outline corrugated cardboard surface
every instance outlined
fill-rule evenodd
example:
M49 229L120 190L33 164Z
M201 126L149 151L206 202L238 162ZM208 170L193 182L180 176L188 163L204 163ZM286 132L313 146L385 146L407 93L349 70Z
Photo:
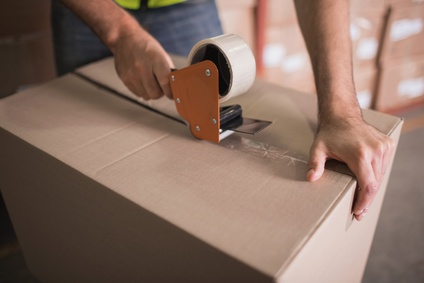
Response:
M313 237L321 225L328 222L336 206L355 188L355 182L351 176L327 170L320 181L311 184L305 180L307 158L316 124L316 102L314 97L257 81L249 92L232 101L243 105L245 116L275 121L271 127L257 136L233 135L218 145L194 139L184 125L154 113L99 88L75 75L70 74L43 85L1 100L0 105L1 145L0 186L25 255L32 272L45 282L114 282L118 281L191 282L217 282L241 280L245 282L270 282L289 265L292 260ZM81 72L118 90L123 89L109 59L84 68ZM366 118L379 129L388 134L399 127L400 119L367 111ZM343 229L350 230L350 206L343 205ZM362 231L370 241L373 232L364 226ZM170 101L163 100L158 104L169 105Z

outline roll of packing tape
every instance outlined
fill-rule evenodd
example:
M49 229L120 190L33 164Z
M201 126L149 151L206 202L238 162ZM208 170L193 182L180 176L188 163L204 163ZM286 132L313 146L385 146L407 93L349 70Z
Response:
M219 89L220 101L223 102L231 98L246 92L252 85L254 81L256 73L256 65L254 57L251 50L244 40L233 34L227 34L203 40L197 43L192 49L188 57L188 64L191 65L206 60L214 62L218 69L219 73Z

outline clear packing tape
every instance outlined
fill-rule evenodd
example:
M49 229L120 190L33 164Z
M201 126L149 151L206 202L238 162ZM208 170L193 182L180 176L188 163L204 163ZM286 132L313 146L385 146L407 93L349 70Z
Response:
M188 57L188 66L206 60L211 60L217 67L220 75L219 87L220 101L223 102L231 98L244 93L252 86L256 75L256 64L255 59L251 50L244 40L233 34L227 34L203 40L197 43L192 49Z
M188 66L179 70L174 71L169 75L171 88L177 111L183 118L195 138L217 142L236 131L245 133L254 134L269 126L271 122L242 117L242 109L240 105L232 105L220 108L220 102L224 102L231 98L247 92L254 82L256 74L256 66L254 57L248 45L238 36L230 34L199 41L192 49L188 58Z

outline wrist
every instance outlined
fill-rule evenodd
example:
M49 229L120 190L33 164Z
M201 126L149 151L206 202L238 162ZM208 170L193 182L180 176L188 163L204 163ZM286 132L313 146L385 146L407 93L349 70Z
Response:
M318 106L318 113L319 125L321 126L326 124L330 124L344 122L350 124L354 124L363 122L362 113L361 109L359 106L354 90L350 91L346 89L342 89L333 91L328 91L317 96L319 101Z
M104 37L104 41L107 46L111 51L115 55L117 47L120 43L121 44L129 39L133 39L136 37L140 38L141 37L146 36L147 32L146 33L137 22L131 16L127 14L120 19L117 25L115 21L115 26L107 31Z

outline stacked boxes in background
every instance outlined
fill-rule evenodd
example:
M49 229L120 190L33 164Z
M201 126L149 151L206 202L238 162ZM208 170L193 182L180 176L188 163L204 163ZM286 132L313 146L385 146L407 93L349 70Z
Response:
M267 0L265 41L263 55L264 70L261 76L266 80L285 86L306 92L315 93L313 74L307 50L298 24L293 0ZM350 29L352 41L352 50L354 69L355 84L360 105L364 108L371 108L377 73L376 64L382 30L384 25L385 5L385 0L351 0L351 22Z
M363 108L371 108L373 103L376 84L377 72L377 57L380 46L382 32L384 27L384 19L386 12L385 0L350 0L350 33L352 44L352 52L353 72L356 92L359 104Z
M362 108L374 108L381 111L390 111L424 102L424 0L351 0L351 23L350 27L355 83L358 99ZM259 77L277 84L310 93L315 93L314 79L308 53L297 20L293 0L237 0L231 1L217 0L224 32L237 34L245 39L256 55L259 66ZM55 76L54 63L50 23L50 0L35 1L25 0L23 1L2 1L0 5L0 98L13 93L20 88L49 80ZM257 8L260 1L266 5L264 29L261 34L257 30L258 23Z
M310 93L315 92L313 74L308 53L303 38L302 34L297 22L297 18L293 0L266 0L264 42L262 57L263 66L262 67L261 77L266 80L280 85Z
M55 73L51 35L50 22L50 0L44 0L34 1L30 0L22 1L1 1L0 6L1 15L0 22L0 98L11 94L20 88L30 85L47 81L55 77Z
M352 42L353 72L358 101L362 108L372 108L382 111L392 111L419 103L424 102L424 0L350 0L350 33ZM316 93L313 75L308 53L298 23L293 0L237 0L235 4L229 4L230 1L219 0L220 12L225 32L237 33L247 39L252 48L259 43L256 56L258 64L259 76L263 79L280 85L310 93ZM252 24L256 20L253 13L257 4L262 2L265 6L263 20L256 18L257 26L264 25L264 30L255 31Z
M420 0L391 0L381 52L379 59L379 82L375 104L376 109L382 111L390 111L424 102L424 1Z

